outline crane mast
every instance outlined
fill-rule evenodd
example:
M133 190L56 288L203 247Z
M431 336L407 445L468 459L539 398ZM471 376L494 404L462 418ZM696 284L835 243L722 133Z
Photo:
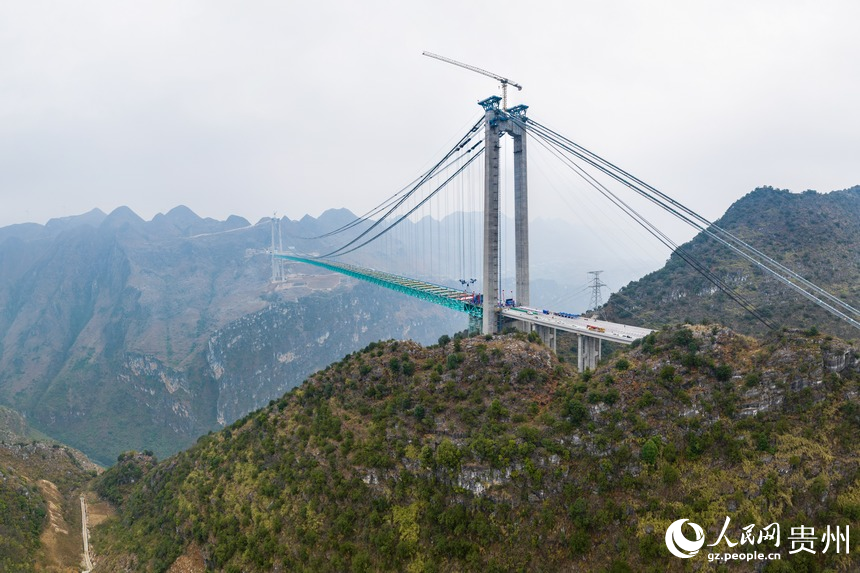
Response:
M507 86L510 85L517 88L519 90L523 90L521 85L509 79L475 66L467 64L436 54L424 50L423 55L481 74L494 79L501 83L502 91L502 109L507 110Z

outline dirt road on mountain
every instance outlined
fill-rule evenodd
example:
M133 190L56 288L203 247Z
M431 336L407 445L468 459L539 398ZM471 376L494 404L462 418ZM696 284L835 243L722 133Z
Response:
M89 543L89 530L115 515L115 510L110 504L100 498L92 492L86 492L80 496L81 509L82 515L82 548L85 548L88 554L82 562L85 572L93 568L97 562L96 553Z
M40 538L43 552L39 559L40 569L48 573L79 573L81 557L81 539L77 527L71 527L64 514L64 499L57 487L54 483L44 479L38 481L38 487L47 504L48 518L48 523ZM72 511L69 519L75 519L78 511Z
M80 497L82 530L83 550L83 565L84 569L83 573L90 573L93 567L90 555L88 531L88 520L86 500L83 494Z

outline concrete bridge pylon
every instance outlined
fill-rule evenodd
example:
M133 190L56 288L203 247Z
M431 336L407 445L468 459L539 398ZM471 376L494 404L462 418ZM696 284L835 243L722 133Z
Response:
M485 171L484 204L483 299L483 315L482 332L487 335L499 331L499 230L500 226L499 187L500 138L509 135L514 139L514 192L516 299L519 306L529 306L529 243L528 220L528 192L526 131L523 123L512 121L516 117L524 117L527 106L520 105L505 111L499 107L500 97L492 96L478 103L485 109Z

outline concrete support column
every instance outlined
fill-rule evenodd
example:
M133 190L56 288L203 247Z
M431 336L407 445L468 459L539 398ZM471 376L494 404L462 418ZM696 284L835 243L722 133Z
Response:
M581 373L584 369L584 356L583 339L582 335L577 335L577 354L578 358L577 363L577 368Z
M578 368L580 372L586 369L594 370L602 356L602 345L600 339L588 336L581 335L577 335L578 343Z
M497 332L497 318L498 314L497 303L499 287L498 283L499 265L499 160L500 150L499 135L496 125L497 109L487 109L485 115L485 147L484 220L483 285L483 321L482 330L483 334L491 334Z
M536 324L532 324L534 330L545 344L554 352L557 352L557 329L554 327Z
M518 304L522 306L530 306L529 282L529 246L527 164L526 135L519 125L515 124L511 132L514 140L514 176L515 180L514 193L515 217L515 247L516 287L515 296Z

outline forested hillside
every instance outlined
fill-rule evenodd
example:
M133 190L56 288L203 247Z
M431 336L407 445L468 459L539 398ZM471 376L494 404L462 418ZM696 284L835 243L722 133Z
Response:
M716 540L727 516L731 516L730 538L737 538L746 524L817 527L857 525L860 514L860 354L857 347L809 332L786 331L758 341L718 326L682 326L655 333L592 372L575 373L535 339L519 335L446 340L431 348L395 341L375 343L318 373L301 386L222 431L201 438L194 447L152 467L150 459L131 456L105 473L98 490L120 503L120 518L95 531L96 570L166 571L178 558L191 570L236 571L683 571L707 561L703 553L689 563L668 554L663 538L669 524L683 517L702 525L709 540ZM788 555L788 542L775 549L784 559L766 564L765 571L846 571L858 568L854 535L850 552ZM733 563L731 571L753 571L756 564Z
M715 223L814 283L824 288L856 308L860 308L860 187L823 194L810 191L798 194L766 187L757 189L739 200ZM698 322L704 320L719 322L746 333L763 333L766 328L680 258L674 254L663 268L629 284L611 296L602 312L608 319L653 327L685 321ZM724 247L715 240L702 233L681 247L751 302L767 320L779 327L815 328L850 339L860 337L860 331L816 306Z

